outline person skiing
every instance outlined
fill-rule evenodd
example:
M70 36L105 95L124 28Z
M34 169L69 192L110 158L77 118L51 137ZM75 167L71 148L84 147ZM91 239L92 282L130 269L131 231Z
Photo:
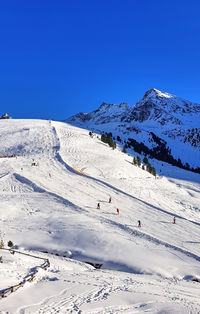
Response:
M100 203L97 203L97 209L100 209Z
M141 222L142 221L138 220L138 227L141 227Z
M109 198L109 203L111 203L111 195Z
M173 224L177 223L176 222L176 218L174 216L173 220Z
M119 209L117 207L117 213L119 216Z

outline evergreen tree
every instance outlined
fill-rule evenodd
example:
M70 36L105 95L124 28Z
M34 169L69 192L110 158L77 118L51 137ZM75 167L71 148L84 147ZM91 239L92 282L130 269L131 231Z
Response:
M178 158L177 163L178 167L183 167L183 165L180 159L181 158Z
M154 175L156 178L156 170L153 166L152 168L152 173L151 171L152 175Z
M105 143L106 143L106 138L105 134L102 134L101 137L101 141Z
M101 135L101 141L103 141L103 142L108 144L108 145L114 149L116 148L116 142L113 141L112 137L112 133L110 132L111 133L106 133Z
M109 135L111 134L107 134L106 137L106 141L111 148L113 143L111 136Z
M142 170L145 170L145 167L143 163L142 168Z
M140 168L141 164L141 159L138 155L137 157L137 164Z
M145 156L143 160L143 163L147 165L148 164L148 160L146 156Z
M133 164L136 165L137 165L137 161L135 157L133 159Z
M126 153L126 147L127 149L126 145L126 143L123 147L123 148L122 152L125 153Z
M148 163L147 166L147 171L150 173L152 173L152 167L150 163Z
M115 149L116 149L116 142L114 140L112 143L112 148Z
M120 142L121 142L121 139L118 135L117 137L117 141Z
M188 163L187 161L185 165L185 166L188 171L190 168L189 164Z

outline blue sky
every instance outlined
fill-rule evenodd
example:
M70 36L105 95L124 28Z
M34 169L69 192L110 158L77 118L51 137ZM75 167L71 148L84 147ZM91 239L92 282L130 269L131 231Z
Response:
M6 112L14 118L36 118L61 120L79 112L89 112L98 108L103 101L111 103L119 103L123 101L133 105L142 97L146 90L153 87L179 96L188 100L200 103L199 75L200 71L200 2L192 0L188 1L169 0L165 1L157 0L56 0L11 0L0 2L0 96L1 114Z

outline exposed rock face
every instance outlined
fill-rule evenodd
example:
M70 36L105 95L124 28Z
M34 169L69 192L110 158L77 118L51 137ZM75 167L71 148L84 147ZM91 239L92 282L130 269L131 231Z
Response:
M102 103L98 109L90 113L80 113L72 117L68 118L65 122L98 132L111 132L116 138L118 134L124 141L131 143L142 143L147 149L149 155L152 150L154 157L162 160L165 159L164 154L168 153L173 160L179 160L179 166L187 164L194 168L200 168L200 105L190 102L168 93L162 92L154 88L152 88L145 93L143 98L137 102L133 107L124 103L118 105L112 104ZM159 149L164 151L156 155L153 153L159 151ZM145 153L143 150L139 153ZM134 145L130 145L135 149Z

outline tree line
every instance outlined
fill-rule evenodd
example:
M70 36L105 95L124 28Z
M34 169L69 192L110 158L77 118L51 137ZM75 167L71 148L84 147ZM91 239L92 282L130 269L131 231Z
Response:
M190 166L188 162L187 161L184 165L182 162L180 158L176 159L172 156L171 151L167 146L167 142L157 136L152 132L150 132L151 135L154 141L157 145L151 149L141 142L137 142L135 139L129 138L127 138L129 139L123 143L125 143L122 150L125 154L127 148L133 148L135 152L139 153L140 154L144 154L145 156L149 156L149 158L153 158L162 161L166 162L174 166L187 170L198 173L200 173L200 167L194 168ZM103 133L101 136L101 140L105 143L108 143L111 148L115 149L116 147L116 143L114 140L115 138L113 137L111 132L107 133ZM142 165L142 170L143 168L146 170L151 173L155 173L154 169L151 168L153 168L150 164L143 161L145 165ZM117 138L117 142L122 143L123 142L118 134ZM89 135L93 138L93 134L90 130ZM133 160L133 164L135 164L134 162ZM140 164L136 164L137 166Z
M156 177L156 170L149 162L146 156L145 156L143 160L143 164L142 164L141 159L138 155L137 157L133 157L133 161L132 164L136 166L141 167L141 165L142 165L142 169L147 171ZM110 132L108 133L106 132L101 135L101 141L108 144L113 149L117 148L116 147L116 143L113 139L112 133ZM125 153L126 153L127 146L126 143L123 147L122 152ZM90 137L92 137L94 136L93 132L90 131L89 133ZM117 136L117 139L120 143L121 141L121 140L119 136Z
M101 135L101 141L108 144L108 145L114 149L116 148L116 143L113 139L112 137L112 133L110 132L111 133L106 133Z

